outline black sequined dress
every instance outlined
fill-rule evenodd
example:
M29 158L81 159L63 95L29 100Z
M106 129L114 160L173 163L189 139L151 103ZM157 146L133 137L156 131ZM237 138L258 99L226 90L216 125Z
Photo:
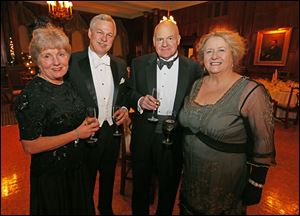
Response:
M30 180L30 214L55 214L68 215L79 214L83 215L95 213L91 194L88 190L88 171L86 165L86 148L83 142L76 143L72 142L59 148L31 155ZM66 133L75 129L81 124L85 117L85 106L73 89L70 83L65 82L61 85L55 85L39 77L35 77L25 88L21 94L16 100L15 106L17 119L19 124L20 136L20 140L32 140L36 139L40 136L54 136Z

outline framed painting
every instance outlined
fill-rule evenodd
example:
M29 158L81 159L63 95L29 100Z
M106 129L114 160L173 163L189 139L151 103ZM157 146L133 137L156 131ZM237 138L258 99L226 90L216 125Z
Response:
M255 52L254 61L254 65L275 66L284 66L286 63L289 46L292 28L288 27L289 28L281 28L274 30L266 30L258 31Z

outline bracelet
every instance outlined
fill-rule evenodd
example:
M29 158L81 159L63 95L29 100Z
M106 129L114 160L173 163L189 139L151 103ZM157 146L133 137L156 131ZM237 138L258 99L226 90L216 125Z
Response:
M75 130L77 137L75 141L74 139L74 143L77 144L79 143L79 138L80 140L79 135L79 133L76 128Z
M245 162L249 165L251 165L257 167L263 167L268 168L271 166L267 164L258 164L246 161L248 162Z
M249 178L248 181L248 182L254 186L259 188L263 188L263 184L260 184Z

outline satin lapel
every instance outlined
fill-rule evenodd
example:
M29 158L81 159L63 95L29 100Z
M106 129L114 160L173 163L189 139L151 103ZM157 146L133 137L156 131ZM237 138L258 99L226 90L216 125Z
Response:
M113 101L113 105L117 104L116 103L118 93L119 89L119 80L120 80L117 66L116 62L112 60L112 59L111 57L110 64L111 64L111 68L114 84L114 88Z
M79 62L80 72L84 78L84 82L87 89L88 93L91 97L93 100L94 105L95 103L95 107L98 107L97 98L94 84L92 76L91 69L88 57L85 57ZM88 94L87 97L89 97Z
M156 56L155 54L150 57L150 58L147 62L147 64L145 68L147 84L146 94L150 94L151 96L152 90L153 88L157 88L157 67L156 60Z
M174 110L176 113L177 116L179 111L182 102L183 101L188 83L188 74L184 72L189 68L187 62L185 61L179 56L179 63L178 80L176 94L174 105Z

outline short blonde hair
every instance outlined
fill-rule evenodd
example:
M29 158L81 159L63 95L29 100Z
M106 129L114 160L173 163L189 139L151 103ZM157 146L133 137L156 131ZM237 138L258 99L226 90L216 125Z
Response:
M93 28L98 21L103 21L112 22L114 27L114 35L115 37L117 33L117 29L116 24L114 20L110 15L104 14L101 14L94 16L90 22L90 24L89 28L92 29L93 29Z
M49 27L35 29L33 32L33 36L29 46L29 52L34 62L37 63L39 54L43 51L47 49L64 49L69 55L70 57L71 53L71 46L69 43L69 39L61 29L51 26L47 26Z
M231 49L233 61L233 67L236 68L239 64L240 61L244 56L246 52L246 41L243 37L238 34L240 33L231 30L225 29L214 29L209 33L205 35L202 36L199 41L196 45L196 49L198 54L198 59L200 64L203 65L204 57L204 48L208 39L212 37L220 37L224 39Z

